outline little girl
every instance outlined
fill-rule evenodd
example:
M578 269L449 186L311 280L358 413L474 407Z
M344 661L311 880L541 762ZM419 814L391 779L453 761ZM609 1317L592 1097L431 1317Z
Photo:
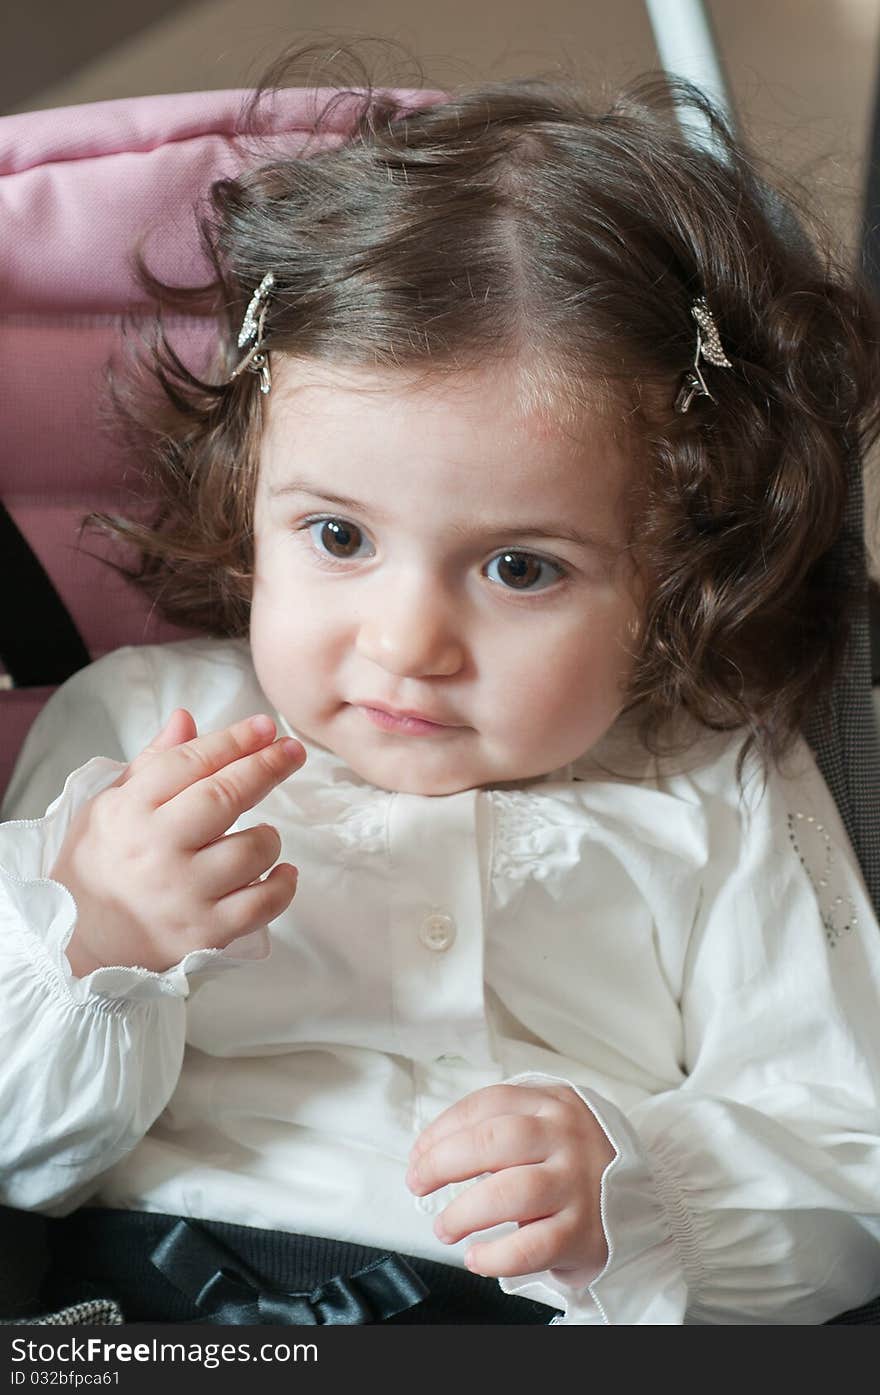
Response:
M130 1322L821 1323L880 1292L880 932L836 808L799 732L824 699L839 662L848 597L829 555L841 531L848 450L871 439L877 400L877 321L860 290L784 229L749 161L717 124L713 151L686 144L667 96L645 83L599 114L565 88L528 81L479 89L407 113L369 92L345 145L253 169L216 187L207 232L217 265L214 305L231 316L214 375L204 382L163 349L156 361L166 400L152 448L162 508L154 526L111 525L141 547L140 577L168 614L206 637L112 653L64 684L32 728L9 792L0 837L4 1043L0 1096L0 1200L54 1216L52 1304L93 1293L113 1296Z

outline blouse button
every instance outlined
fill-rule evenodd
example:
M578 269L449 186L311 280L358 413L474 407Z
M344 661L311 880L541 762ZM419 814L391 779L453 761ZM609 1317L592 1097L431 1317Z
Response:
M419 934L420 940L426 948L436 952L446 951L454 942L456 935L456 928L454 920L449 915L441 913L433 913L424 918Z

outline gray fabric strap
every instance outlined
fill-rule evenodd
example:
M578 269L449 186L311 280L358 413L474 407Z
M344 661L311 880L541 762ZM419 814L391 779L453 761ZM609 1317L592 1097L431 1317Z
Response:
M865 596L852 619L847 655L831 694L829 711L817 715L804 732L820 769L835 800L861 866L873 905L880 916L880 742L872 694L871 648L866 585L867 570L864 540L863 498L861 460L851 452L849 494L843 534L835 545L840 578Z

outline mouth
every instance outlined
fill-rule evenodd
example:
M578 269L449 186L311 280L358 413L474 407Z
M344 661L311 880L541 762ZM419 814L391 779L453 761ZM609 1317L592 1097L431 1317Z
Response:
M429 734L458 729L453 724L437 721L417 712L409 711L400 711L381 705L354 702L353 706L360 711L375 725L385 730L414 734Z

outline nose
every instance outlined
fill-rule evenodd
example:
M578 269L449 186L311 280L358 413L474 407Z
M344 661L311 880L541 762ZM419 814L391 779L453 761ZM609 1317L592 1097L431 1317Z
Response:
M356 646L360 654L395 675L415 677L448 676L458 672L463 665L465 652L461 631L461 621L452 598L443 593L437 580L399 581L374 598L374 607L359 623Z

